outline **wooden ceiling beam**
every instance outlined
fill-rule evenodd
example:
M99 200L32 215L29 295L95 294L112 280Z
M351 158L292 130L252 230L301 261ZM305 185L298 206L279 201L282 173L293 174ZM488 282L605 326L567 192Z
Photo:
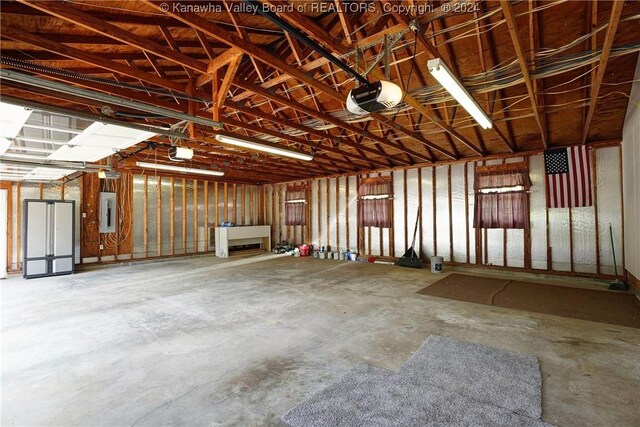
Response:
M221 84L218 90L217 97L215 101L218 107L219 108L223 106L226 100L227 94L230 89L235 76L242 59L242 54L232 60L229 64Z
M182 85L176 82L147 73L142 72L116 62L104 59L101 55L89 53L53 41L49 39L34 35L22 30L3 25L2 30L3 36L47 50L68 58L86 63L103 68L106 70L131 77L135 79L139 79L151 84L173 90L180 91L184 89Z
M200 87L211 81L214 72L231 63L235 61L243 55L243 53L237 49L233 48L228 48L225 52L221 54L216 56L208 65L206 73L201 75L197 78L196 87Z
M162 26L158 26L165 39L170 48L174 51L181 52L180 48L177 44L168 27ZM189 68L183 65L182 67L187 75L186 77L190 79L194 77L194 71Z
M172 50L142 37L137 36L130 32L122 29L114 25L73 8L65 4L60 4L54 1L30 0L17 0L31 7L49 14L63 20L100 34L120 41L125 44L132 46L165 59L185 66L199 72L206 72L207 68L206 64L187 55Z
M95 34L84 34L80 36L76 34L67 34L51 33L35 31L30 31L30 33L43 37L54 38L56 42L74 45L93 45L116 46L122 46L121 42L110 37L107 37ZM201 45L198 40L175 40L175 44L181 49L188 48L201 48ZM212 49L228 49L228 45L221 43L210 43ZM147 39L160 45L164 40L150 37ZM200 57L205 58L206 55L196 54ZM166 25L160 28L170 29ZM194 57L195 53L190 53L189 56Z
M297 10L285 7L286 12L279 12L278 15L290 23L299 27L311 36L325 44L328 49L339 55L347 54L350 50L340 44L314 22ZM450 158L455 158L456 156L424 138L420 135L409 130L394 122L388 118L378 113L371 113L370 115L373 119L393 128L398 131L423 144L429 146L433 149L440 152ZM431 116L428 112L426 108L422 105L409 94L405 92L404 101L422 113ZM395 144L394 148L404 151L414 157L431 162L433 159L412 150L403 150ZM279 0L260 0L281 8L289 3ZM368 74L377 79L383 80L384 76L375 68ZM466 141L461 135L454 131L454 136L459 137ZM340 101L344 103L345 97Z
M527 90L534 116L540 135L541 140L544 148L548 147L546 135L546 131L542 123L538 106L538 97L533 88L532 82L528 68L527 61L519 37L515 14L514 14L509 0L500 0L500 1L514 49L517 57Z
M169 7L168 11L164 11L167 5L167 1L155 0L142 0L147 4L151 5L158 10L175 19L188 24L209 36L241 51L282 72L290 75L300 81L326 94L332 98L340 102L344 102L345 96L323 83L316 80L311 76L265 51L248 41L243 39L235 34L229 32L199 15L194 13L184 13L176 11Z
M339 17L343 32L345 36L345 40L349 45L353 43L351 36L352 29L350 25L349 18L346 13L342 7L341 0L334 0L335 7Z
M594 80L591 84L589 108L585 120L581 140L582 144L586 144L589 130L596 106L601 85L604 79L607 64L617 29L623 7L624 7L624 1L613 1L610 14L609 23L601 51L601 56L597 68L597 73Z
M229 0L223 0L223 2L235 29L239 36L244 40L250 41L249 36L246 29L243 25L240 17L233 7ZM252 64L257 75L261 82L264 82L264 73L259 63L253 57L249 57Z
M482 0L477 0L477 8L474 12L475 22L475 29L481 66L481 70L483 73L494 66L497 62L494 50L490 32L485 32L481 31L480 26L481 13L483 6ZM496 122L495 131L502 140L507 146L511 152L517 151L516 142L514 138L512 129L509 121L505 121L505 127L507 135L506 138L502 132L498 127ZM508 118L503 99L503 90L498 88L497 92L501 111L504 118ZM490 95L487 91L485 94L485 109L493 114L492 104L490 100ZM484 55L484 46L486 46L489 54L490 64L487 64ZM483 38L486 41L483 43Z
M90 12L97 14L102 20L113 23L122 24L131 24L154 27L161 25L173 28L191 28L188 24L183 23L161 15L148 16L143 16L132 13L125 13L111 12L105 8L101 8ZM13 1L2 1L2 14L7 15L11 14L16 15L23 15L37 17L50 17L50 15L41 11L31 9ZM249 35L259 35L263 37L278 37L272 30L253 27L249 27L245 29ZM229 23L221 22L217 24L226 29L233 30L233 25ZM72 35L77 39L82 39L86 36ZM86 6L90 3L83 2L82 6ZM91 13L86 10L85 13ZM79 40L78 43L83 43Z

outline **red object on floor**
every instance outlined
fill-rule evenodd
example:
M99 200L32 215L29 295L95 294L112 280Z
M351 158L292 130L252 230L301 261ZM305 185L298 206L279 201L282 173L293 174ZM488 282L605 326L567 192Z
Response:
M300 252L300 256L308 256L309 254L309 246L305 244L306 245L301 245L299 248Z
M376 258L372 256L371 255L368 259L369 264L370 263L374 263L376 260Z

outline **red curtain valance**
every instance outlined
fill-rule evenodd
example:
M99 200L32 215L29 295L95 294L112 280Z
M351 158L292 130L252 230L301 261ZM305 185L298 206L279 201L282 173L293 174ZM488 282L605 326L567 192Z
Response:
M372 178L368 178L361 180L358 192L358 196L388 195L390 196L392 193L392 188L391 177L376 177Z
M526 162L516 163L493 166L477 167L475 173L474 190L480 190L490 188L496 188L522 186L527 190L531 185L531 183Z
M306 200L306 192L307 188L306 185L291 185L286 187L286 191L285 198L285 202L291 201L295 201Z

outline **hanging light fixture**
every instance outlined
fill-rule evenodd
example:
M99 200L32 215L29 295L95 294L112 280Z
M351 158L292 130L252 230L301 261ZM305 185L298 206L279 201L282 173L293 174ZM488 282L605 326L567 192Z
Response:
M433 76L457 101L484 129L488 129L492 128L492 123L489 118L455 76L451 72L440 58L436 58L428 61L427 65L430 72Z
M313 160L313 156L303 152L278 147L274 143L273 145L266 143L260 143L248 140L221 134L217 134L215 137L216 140L223 143L241 147L250 149L293 158L306 161L310 161Z
M170 171L182 173L193 174L197 174L215 176L223 176L224 172L220 171L201 169L196 169L171 165L143 162L136 162L136 165L143 168L159 170Z

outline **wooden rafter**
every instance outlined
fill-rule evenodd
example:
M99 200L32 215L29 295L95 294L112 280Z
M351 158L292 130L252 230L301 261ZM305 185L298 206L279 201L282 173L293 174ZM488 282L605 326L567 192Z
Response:
M352 29L350 25L349 18L346 13L343 9L341 0L334 0L335 7L339 17L346 40L349 45L353 43L351 36Z
M512 10L511 5L509 0L500 0L501 4L511 38L524 80L530 100L535 120L537 124L543 146L547 149L548 145L546 135L546 131L542 123L538 106L538 97L534 90L527 64L527 61L518 34L518 27L516 22L516 18Z
M97 66L110 71L137 79L162 87L173 90L181 91L185 88L179 83L144 72L104 58L100 55L86 52L72 47L55 42L47 38L41 37L19 29L4 25L2 27L2 36L17 41L29 44L53 52L62 56Z
M590 126L592 121L596 106L601 85L603 81L607 63L611 50L624 4L624 1L614 1L612 5L608 26L601 52L600 60L598 64L597 73L594 80L591 85L589 108L586 116L581 140L582 144L586 143Z
M172 50L180 52L180 48L173 37L169 28L164 26L158 26L161 32L167 43ZM193 78L194 74L193 70L185 66L182 66L188 78Z
M314 22L304 15L294 9L284 8L285 10L278 13L280 17L295 25L299 25L303 30L313 37L321 41L330 50L341 55L348 53L348 49L338 43L328 34ZM417 141L434 149L442 153L451 158L456 156L452 154L433 143L403 127L387 117L377 113L371 113L370 116L374 119ZM428 116L431 116L428 111L423 105L407 93L404 97L404 101L415 109ZM375 68L368 74L374 78L382 80L385 77ZM280 0L263 0L274 6L283 6L287 3ZM418 155L418 158L428 161L433 161L433 159L427 158L423 155ZM454 136L461 138L466 141L459 133L453 131ZM434 123L438 118L434 118ZM415 154L410 153L415 158ZM343 98L341 102L345 102Z
M24 0L17 0L27 5L89 30L120 41L126 44L140 49L160 57L180 64L188 67L196 71L205 72L207 68L206 64L187 55L170 49L141 37L136 36L129 32L109 23L63 4L54 1Z

